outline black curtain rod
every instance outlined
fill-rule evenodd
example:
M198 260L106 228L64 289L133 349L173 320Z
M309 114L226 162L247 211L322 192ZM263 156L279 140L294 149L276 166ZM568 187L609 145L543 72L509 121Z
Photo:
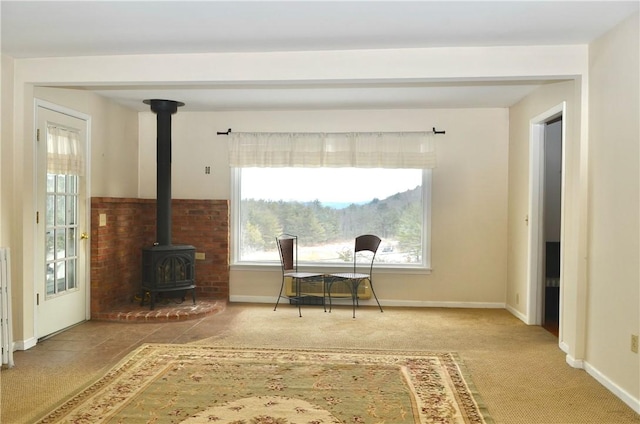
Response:
M217 135L229 135L232 131L232 129L230 128L225 132L217 132ZM444 134L447 132L445 131L437 131L435 127L432 128L434 134L438 135L439 134Z

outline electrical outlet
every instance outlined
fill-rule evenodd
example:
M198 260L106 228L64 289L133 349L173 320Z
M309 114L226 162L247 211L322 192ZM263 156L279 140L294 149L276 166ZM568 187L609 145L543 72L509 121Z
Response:
M638 353L639 349L639 336L637 335L632 334L631 337L631 351L635 353Z

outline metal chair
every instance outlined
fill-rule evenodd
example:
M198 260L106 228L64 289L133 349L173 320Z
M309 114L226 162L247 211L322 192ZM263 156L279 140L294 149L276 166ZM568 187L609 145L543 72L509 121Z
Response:
M274 312L277 308L281 298L286 298L291 300L295 300L298 306L299 315L301 318L301 308L302 298L307 297L301 293L300 286L301 282L317 280L319 277L323 277L323 273L298 272L298 249L297 236L289 234L283 234L275 238L279 251L282 269L282 282L278 298L274 310ZM291 278L295 289L294 297L283 295L283 292L286 278ZM322 280L323 290L322 302L324 306L325 295L324 290L325 286Z
M331 312L332 305L331 294L331 287L335 282L340 281L349 284L352 299L353 309L353 318L355 318L355 312L356 306L359 306L358 295L358 287L364 280L368 280L372 292L381 312L383 311L374 289L372 279L372 271L376 253L381 242L380 237L373 235L362 235L355 238L353 272L331 274L330 277L334 277L327 282L327 291L330 306L329 311ZM360 252L371 252L372 254L368 269L369 273L358 272L358 260ZM361 269L367 264L360 262Z

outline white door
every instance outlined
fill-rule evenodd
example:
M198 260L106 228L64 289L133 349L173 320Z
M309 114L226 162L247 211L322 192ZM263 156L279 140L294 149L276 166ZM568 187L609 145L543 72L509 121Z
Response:
M73 112L61 112L39 105L37 109L37 205L36 282L37 322L38 338L44 337L87 319L87 252L89 248L88 233L86 182L87 120L72 116Z

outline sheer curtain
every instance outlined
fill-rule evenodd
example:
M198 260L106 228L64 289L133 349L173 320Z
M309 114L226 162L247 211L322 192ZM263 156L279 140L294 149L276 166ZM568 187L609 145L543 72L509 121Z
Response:
M337 133L259 133L255 132L237 133L230 132L229 136L230 167L333 167L430 169L436 167L434 132L381 132Z
M84 154L80 140L80 136L78 132L50 125L47 129L47 172L51 174L68 174L80 176L84 175Z

